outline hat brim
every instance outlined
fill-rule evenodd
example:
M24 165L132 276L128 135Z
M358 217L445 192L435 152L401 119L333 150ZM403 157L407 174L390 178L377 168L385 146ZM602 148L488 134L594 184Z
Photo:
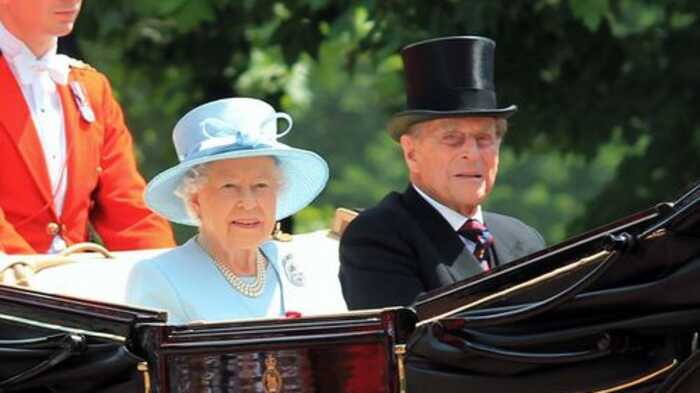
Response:
M415 110L409 110L401 112L393 116L387 125L388 130L390 135L394 140L399 141L400 137L404 134L411 125L421 122L439 118L460 117L483 117L508 118L518 110L515 104L505 108L491 109L476 109L449 111Z
M180 185L183 177L189 169L195 166L221 160L265 156L270 156L276 158L280 169L283 175L283 185L278 194L277 199L276 219L279 220L289 216L304 208L318 196L327 183L329 174L328 166L324 159L310 151L289 147L279 142L272 146L252 149L229 151L202 157L183 162L160 173L148 183L145 194L145 202L151 209L173 222L193 226L198 226L197 222L189 216L183 200L175 195L175 191Z

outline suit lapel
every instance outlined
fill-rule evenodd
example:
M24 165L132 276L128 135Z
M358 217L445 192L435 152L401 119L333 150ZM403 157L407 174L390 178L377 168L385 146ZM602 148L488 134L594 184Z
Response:
M89 124L81 121L79 111L68 86L57 85L58 92L60 97L64 115L64 122L66 137L66 169L67 175L66 192L63 211L70 211L70 205L71 201L76 201L77 184L76 179L85 179L87 175L87 171L92 168L88 165L80 165L80 163L86 164L85 158L90 152L86 150L89 148L88 139L80 135L85 129L89 128ZM69 83L76 80L73 72L71 72L69 78Z
M443 265L445 270L447 271L451 278L451 283L457 282L484 272L475 257L465 246L460 253L451 264Z
M55 216L51 185L43 152L30 111L18 84L4 57L0 56L0 105L4 108L13 108L13 110L3 110L0 116L0 122L12 139L25 163L40 193Z
M455 231L440 213L415 191L411 184L402 196L404 203L421 225L423 230L428 237L432 246L436 248L441 257L439 261L434 261L438 273L445 286L482 272L474 256L466 250L464 244Z

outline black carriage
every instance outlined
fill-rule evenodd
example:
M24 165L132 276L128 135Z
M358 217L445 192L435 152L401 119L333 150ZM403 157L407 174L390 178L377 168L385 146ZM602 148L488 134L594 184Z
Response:
M700 356L697 351L700 327L700 272L700 186L675 201L659 205L484 274L423 295L409 308L395 308L310 317L169 326L165 313L0 285L0 391L15 392L319 392L631 392L700 392Z

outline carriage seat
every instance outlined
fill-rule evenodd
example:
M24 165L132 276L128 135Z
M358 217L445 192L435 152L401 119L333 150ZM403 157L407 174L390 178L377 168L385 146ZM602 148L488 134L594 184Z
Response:
M133 265L140 261L157 256L169 249L158 249L111 252L98 245L90 243L82 243L71 246L59 255L19 255L8 256L5 261L0 260L0 283L7 285L16 285L44 292L113 303L125 303L127 278ZM339 265L338 246L340 236L346 225L358 214L352 210L339 208L336 213L330 229L294 235L279 235L275 237L282 247L291 247L297 258L308 261L321 276L334 278L325 283L327 289L341 293L337 277ZM327 285L338 285L332 288Z

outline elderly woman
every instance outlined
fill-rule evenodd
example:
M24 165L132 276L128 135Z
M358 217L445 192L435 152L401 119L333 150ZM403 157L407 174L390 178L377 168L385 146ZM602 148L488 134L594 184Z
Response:
M169 322L216 321L242 318L282 316L291 312L304 312L313 304L324 301L309 280L338 280L334 277L310 278L291 253L285 253L277 242L270 240L276 221L293 214L309 204L323 190L328 178L327 163L315 153L290 147L276 140L291 130L292 120L287 114L277 112L268 104L260 100L248 98L231 98L212 102L193 109L176 124L172 135L180 164L157 175L149 184L146 191L146 203L155 211L174 222L199 227L199 233L184 244L155 258L137 263L128 278L128 303L167 310ZM286 120L287 126L283 132L277 133L278 119ZM342 299L340 293L323 295ZM328 311L338 311L336 302Z

